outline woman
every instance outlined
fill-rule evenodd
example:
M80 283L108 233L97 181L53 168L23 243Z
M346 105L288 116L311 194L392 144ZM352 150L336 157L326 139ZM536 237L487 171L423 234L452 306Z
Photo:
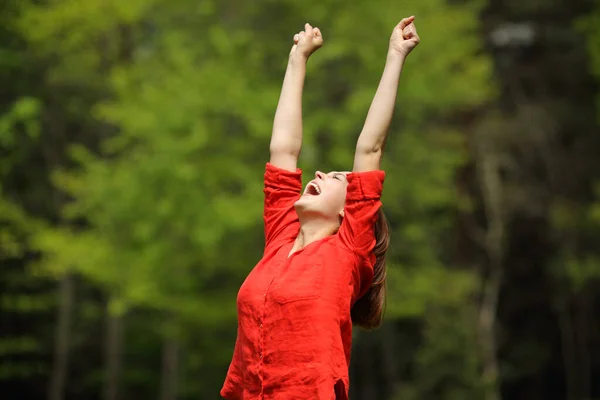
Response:
M266 167L264 216L266 244L263 257L251 272L241 287L237 298L238 316L238 333L233 357L221 394L226 399L324 399L348 399L348 374L353 324L367 328L379 327L382 318L385 290L385 254L388 243L387 224L380 210L384 172L379 170L381 157L393 111L400 74L406 56L420 42L413 22L414 16L402 20L393 30L384 72L357 144L353 172L317 172L302 193L301 171L296 167L302 141L302 117L301 104L307 59L324 43L319 29L306 24L304 31L295 35L275 117L270 148L271 158Z

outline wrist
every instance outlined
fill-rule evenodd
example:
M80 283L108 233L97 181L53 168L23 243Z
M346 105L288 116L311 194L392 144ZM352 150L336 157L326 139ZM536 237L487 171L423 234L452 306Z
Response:
M388 61L397 62L403 63L405 60L407 55L394 49L390 47L388 50L387 59Z
M293 52L295 53L290 54L289 60L289 64L294 65L304 65L306 64L308 60L308 56L298 52Z

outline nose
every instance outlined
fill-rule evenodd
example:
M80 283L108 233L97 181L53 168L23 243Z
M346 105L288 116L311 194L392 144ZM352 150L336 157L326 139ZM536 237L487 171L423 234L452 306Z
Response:
M315 175L315 179L316 178L323 180L324 179L326 175L320 171L316 171Z

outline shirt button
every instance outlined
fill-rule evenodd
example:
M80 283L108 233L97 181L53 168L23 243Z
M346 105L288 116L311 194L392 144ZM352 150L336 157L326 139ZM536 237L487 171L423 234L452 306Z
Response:
M262 322L259 326L259 328L262 328L263 326Z
M261 361L263 359L263 355L260 355L259 359L260 357Z

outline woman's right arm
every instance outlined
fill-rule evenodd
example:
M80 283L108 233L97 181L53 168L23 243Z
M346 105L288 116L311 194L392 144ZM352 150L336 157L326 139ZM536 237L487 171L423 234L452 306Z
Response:
M290 53L288 64L274 120L270 148L270 163L279 168L290 171L295 171L302 144L302 95L306 72L306 63L311 54L323 45L323 41L320 31L307 23L304 31L294 35L294 44Z
M384 147L394 110L400 76L406 57L420 42L414 23L414 15L400 21L393 30L390 40L389 49L383 74L370 108L363 128L358 139L356 149L353 171L358 172L370 171L379 169Z
M353 172L347 176L348 182L346 202L342 224L338 232L338 236L350 248L368 258L373 256L372 249L375 244L373 232L375 223L381 203L380 199L383 188L385 173L380 170L380 164L387 135L394 110L399 80L403 65L407 56L420 42L414 22L414 15L403 20L397 24L392 33L385 67L377 90L368 113L364 126L357 142Z

